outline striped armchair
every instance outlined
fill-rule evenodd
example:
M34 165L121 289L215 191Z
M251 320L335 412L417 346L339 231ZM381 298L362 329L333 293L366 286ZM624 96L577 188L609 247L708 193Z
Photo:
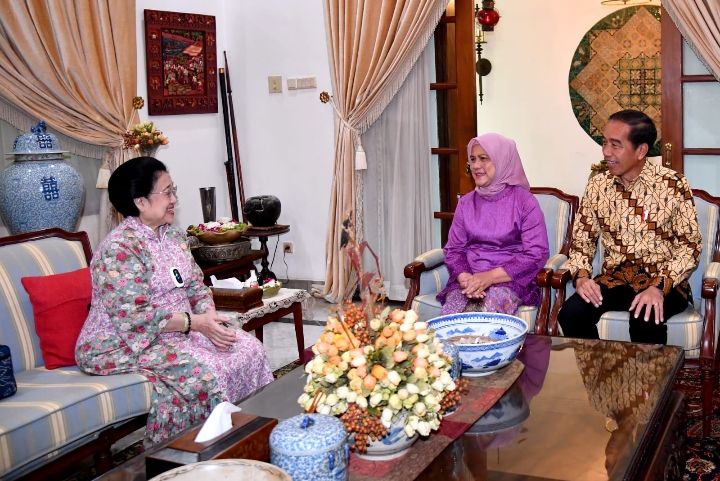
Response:
M711 426L713 386L717 383L718 369L718 352L714 347L718 341L720 314L716 308L720 275L720 198L711 196L705 191L692 189L702 236L703 247L698 266L689 279L694 299L694 305L689 305L685 311L668 319L668 345L683 346L685 354L685 367L700 368L702 374L703 430L705 436L709 436ZM607 340L630 341L629 332L629 313L625 311L611 311L604 314L597 325L600 338ZM556 291L556 299L549 321L548 332L552 335L562 334L556 317L566 298L574 293L568 270L562 268L553 275L552 286ZM604 261L604 249L599 241L597 251L593 264L593 273L599 273Z
M516 315L527 322L531 332L545 334L551 306L550 281L553 272L566 261L571 237L571 228L579 203L578 197L566 194L558 189L538 187L530 189L537 199L543 212L549 239L549 250L552 255L535 279L541 289L542 299L540 306L520 306ZM404 305L405 310L412 309L416 311L420 320L427 320L438 316L442 307L435 297L447 285L449 274L444 262L444 254L442 249L433 249L415 258L414 262L407 265L404 270L405 277L410 280L409 293Z
M50 370L44 369L38 338L34 331L33 311L27 294L20 281L22 277L56 274L73 271L87 266L91 256L89 241L86 233L68 233L58 228L0 239L0 343L10 346L14 372L18 389L14 396L0 400L0 479L7 480L25 476L36 479L60 479L62 474L71 472L75 463L91 454L95 454L97 473L110 469L110 447L116 440L144 426L150 408L151 384L142 375L88 376L74 366Z

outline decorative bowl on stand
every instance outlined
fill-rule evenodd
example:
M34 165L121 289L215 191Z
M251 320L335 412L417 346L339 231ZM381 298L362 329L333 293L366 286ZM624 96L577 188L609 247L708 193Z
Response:
M454 343L459 352L462 369L462 375L471 377L487 375L510 364L514 359L522 347L528 331L528 324L520 318L506 314L479 312L470 312L441 316L428 321L428 326L435 330L436 337L443 341L448 340Z
M268 288L263 287L263 298L269 298L273 297L278 294L278 293L282 286L282 285L283 284L278 281L278 285L274 287L266 287Z
M250 252L251 242L249 238L240 237L234 242L228 244L212 245L208 245L201 243L193 246L192 236L190 236L188 243L194 258L197 262L217 263L221 263L234 260L249 254Z
M221 233L219 232L208 231L204 232L198 232L194 234L203 243L211 245L220 245L229 244L241 237L245 229L241 230L229 230Z

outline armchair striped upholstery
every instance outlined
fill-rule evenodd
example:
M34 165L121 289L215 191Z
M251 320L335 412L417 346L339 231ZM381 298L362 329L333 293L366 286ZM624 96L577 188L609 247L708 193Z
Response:
M694 300L694 305L689 305L685 311L668 319L668 344L684 347L686 367L699 368L702 372L703 422L704 437L710 433L712 410L712 392L718 376L718 351L713 347L717 345L720 328L720 313L717 309L718 283L720 279L720 198L711 196L705 191L692 189L702 236L702 251L697 268L693 272L689 280ZM629 330L629 313L625 311L611 311L602 315L597 325L600 338L607 340L630 341ZM566 298L574 293L570 278L570 273L565 269L561 269L553 275L552 286L556 291L556 299L550 318L548 332L552 335L562 334L557 320L557 316ZM593 264L593 274L599 273L604 261L604 249L600 241Z
M41 471L43 479L61 479L59 473L90 454L100 453L108 457L104 468L110 467L109 448L114 441L145 424L145 416L150 409L151 385L144 376L133 374L110 376L88 376L74 366L51 370L44 369L38 337L35 332L32 305L20 281L21 277L48 275L73 271L87 266L91 255L86 233L68 233L57 228L34 233L0 238L0 343L10 347L18 390L14 396L0 400L0 478L6 480ZM104 467L98 466L99 473Z
M578 208L579 200L576 196L568 195L557 189L539 187L530 189L537 199L543 212L548 233L549 251L554 254L548 259L543 270L538 273L536 280L542 291L541 306L520 306L516 315L527 322L531 332L545 334L552 299L550 293L550 275L566 261L571 237L571 227ZM421 321L439 316L441 305L435 298L448 282L449 273L444 263L444 253L442 249L434 249L416 257L414 261L406 266L404 270L405 277L410 279L409 293L404 305L405 310L412 309L416 311Z

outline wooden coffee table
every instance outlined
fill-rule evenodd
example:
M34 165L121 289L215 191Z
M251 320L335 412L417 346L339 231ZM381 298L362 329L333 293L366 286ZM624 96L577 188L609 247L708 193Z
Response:
M525 364L526 376L521 375L513 386L520 386L530 399L526 404L529 411L519 424L508 423L505 429L483 434L481 422L501 420L507 416L502 399L468 432L461 436L438 455L417 479L432 480L444 479L522 481L566 480L570 481L619 480L681 480L685 459L685 401L682 395L671 390L684 359L683 348L668 346L648 346L652 356L665 356L671 361L669 370L657 372L650 391L654 393L645 400L648 416L647 422L637 426L633 435L613 447L619 453L609 474L606 469L606 451L611 434L606 427L608 418L591 404L572 347L565 347L570 339L531 335L538 342L517 355ZM304 369L299 367L237 403L245 413L282 420L302 413L296 401L305 384ZM144 453L98 478L105 481L145 481ZM638 377L647 372L643 353L637 354L630 361L636 364ZM639 345L610 341L600 341L608 347ZM550 351L537 349L537 343L545 346ZM152 448L150 452L164 447L167 442ZM523 402L517 403L515 409L522 409Z

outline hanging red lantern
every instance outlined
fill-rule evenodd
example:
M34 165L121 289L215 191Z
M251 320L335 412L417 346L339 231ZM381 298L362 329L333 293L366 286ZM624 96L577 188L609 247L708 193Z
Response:
M476 21L480 24L483 31L493 31L495 26L499 22L500 16L498 12L494 8L494 0L483 0L482 4L483 8L476 13Z

